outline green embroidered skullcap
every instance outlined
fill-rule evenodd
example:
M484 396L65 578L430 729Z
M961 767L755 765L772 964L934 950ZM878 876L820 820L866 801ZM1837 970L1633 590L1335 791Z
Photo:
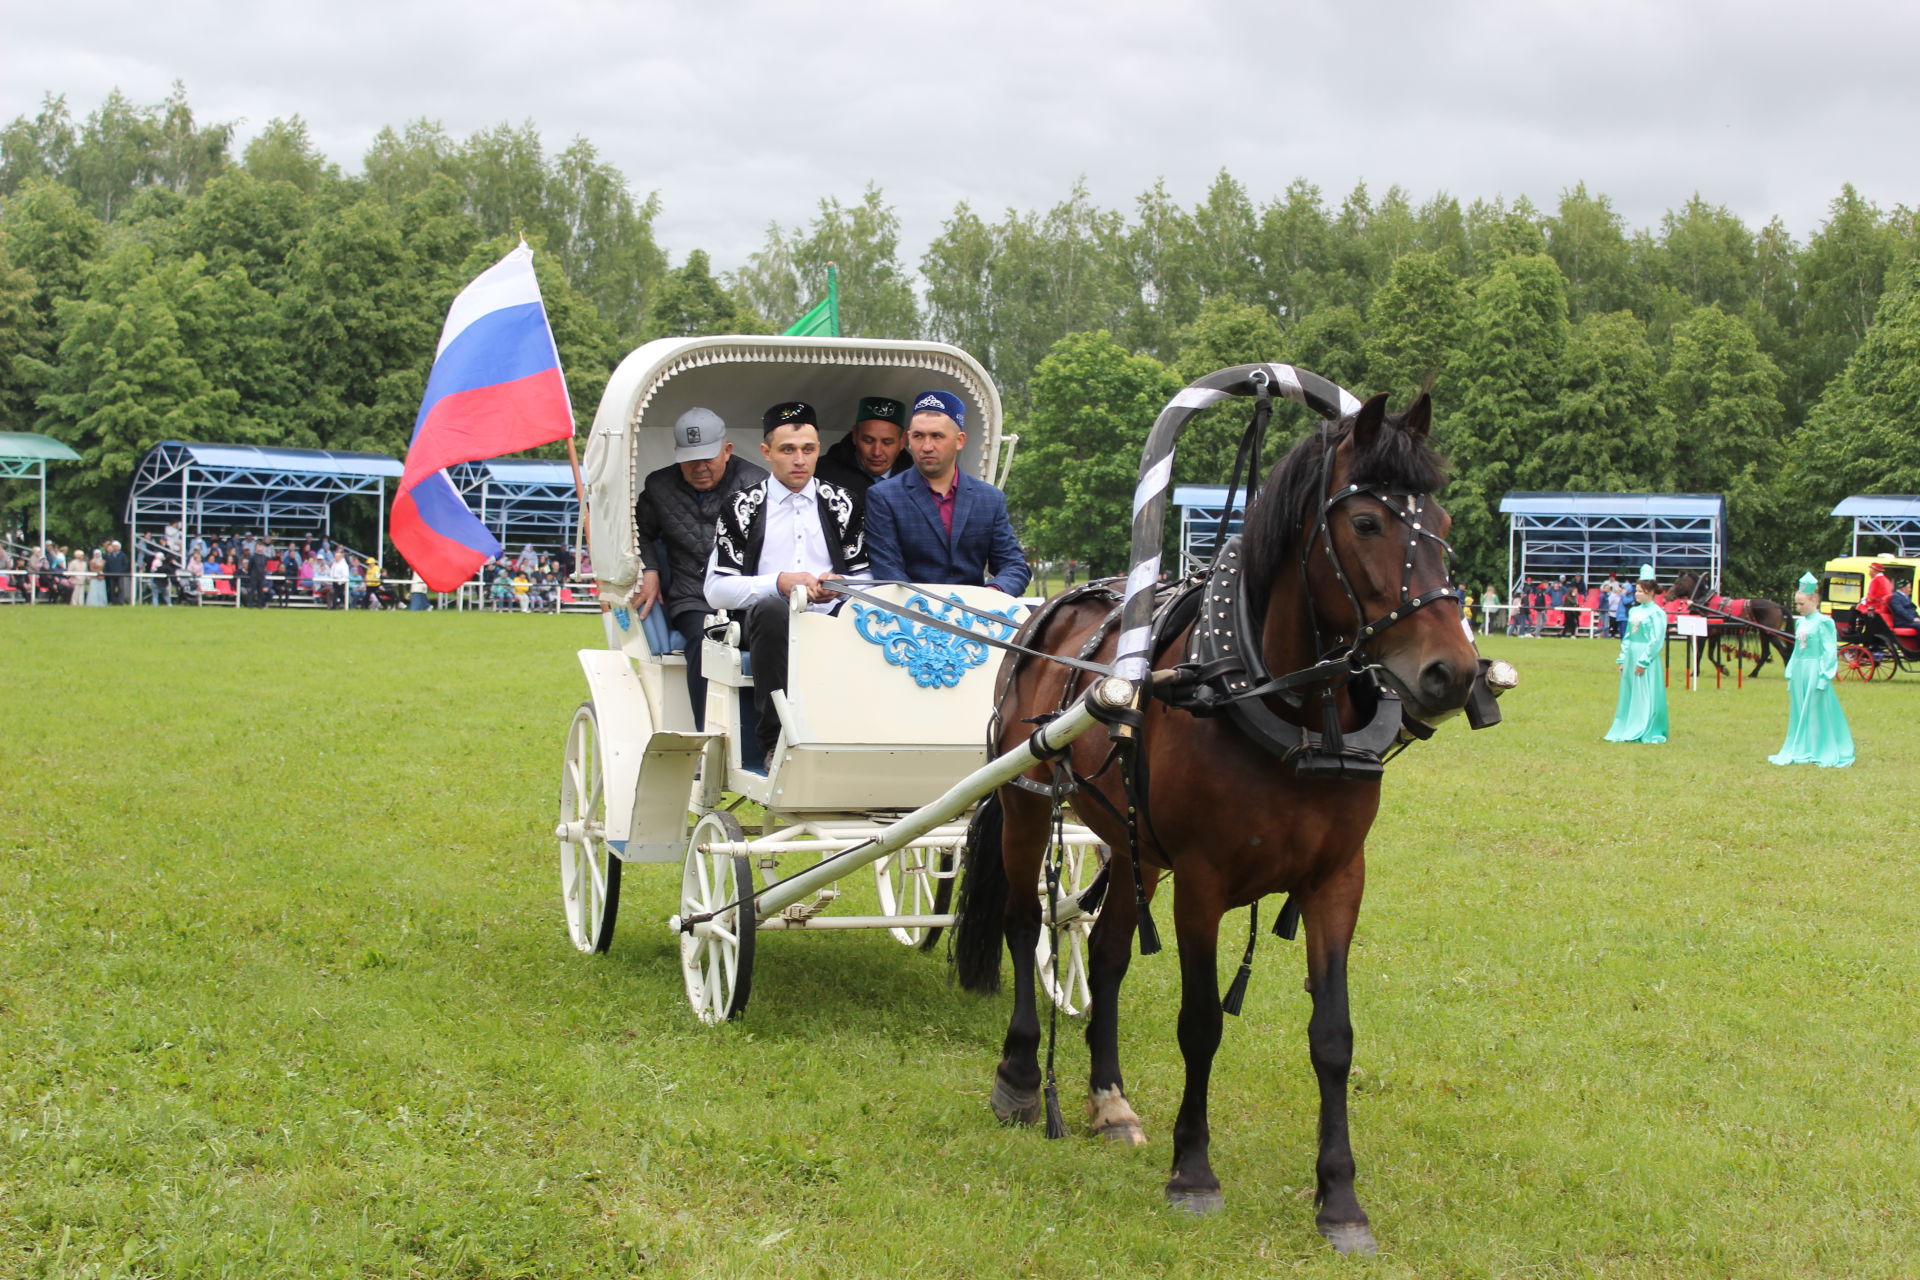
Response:
M1654 566L1650 563L1643 563L1639 572L1639 578L1643 580L1652 580L1656 577Z
M875 420L883 420L899 426L904 430L906 423L905 407L900 401L884 397L870 396L860 400L855 420L856 426L860 421Z
M1809 571L1802 574L1798 582L1798 590L1804 594L1818 594L1818 582L1813 572Z

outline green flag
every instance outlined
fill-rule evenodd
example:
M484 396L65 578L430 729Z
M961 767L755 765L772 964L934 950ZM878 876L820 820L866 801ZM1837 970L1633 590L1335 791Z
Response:
M827 295L785 331L783 336L840 336L838 307L837 266L829 263Z

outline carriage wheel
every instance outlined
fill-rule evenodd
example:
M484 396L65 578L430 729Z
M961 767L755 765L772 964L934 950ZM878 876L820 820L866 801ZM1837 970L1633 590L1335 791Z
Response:
M949 848L935 849L909 846L875 863L880 914L891 916L945 914L950 908L953 886L954 854ZM893 927L888 932L904 945L930 949L942 932L938 927Z
M729 812L711 811L702 816L693 828L684 865L680 906L681 918L718 912L704 936L684 932L680 937L681 962L688 999L696 1015L705 1023L716 1024L735 1018L748 1005L756 936L756 923L751 903L754 890L751 861L745 854L701 853L698 846L710 842L739 842L745 839L741 826Z
M1879 650L1874 653L1875 666L1871 674L1873 679L1884 680L1891 680L1898 670L1900 664L1898 658L1893 654L1884 650Z
M1098 916L1098 911L1070 919L1053 932L1042 926L1036 950L1038 972L1042 988L1062 1013L1075 1017L1087 1012L1091 999L1087 967L1088 939ZM1103 862L1096 847L1070 846L1063 853L1058 897L1063 905L1083 891L1099 873ZM1052 936L1057 933L1062 953L1058 966L1052 950ZM1044 867L1039 889L1044 913L1047 896Z
M601 744L594 705L589 701L578 708L567 732L560 791L558 836L561 887L568 931L576 948L585 953L604 953L610 944L617 915L622 864L603 838L607 803Z
M1849 677L1864 682L1872 679L1876 662L1873 652L1866 645L1850 643L1840 646L1837 655L1840 675L1843 679Z

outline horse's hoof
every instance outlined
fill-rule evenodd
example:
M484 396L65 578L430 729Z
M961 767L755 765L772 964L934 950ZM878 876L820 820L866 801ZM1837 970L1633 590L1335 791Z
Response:
M1372 1255L1378 1252L1375 1240L1367 1224L1337 1224L1318 1228L1321 1234L1339 1255Z
M1166 1192L1169 1208L1198 1217L1208 1216L1220 1212L1224 1207L1224 1198L1221 1190L1199 1191L1170 1189Z
M1021 1091L1012 1088L996 1073L990 1097L990 1105L995 1115L1003 1125L1031 1126L1038 1121L1041 1111L1041 1099L1038 1091Z
M1111 1123L1095 1128L1094 1136L1116 1143L1132 1146L1146 1145L1147 1139L1142 1127L1138 1122L1124 1122Z
M1095 1136L1132 1146L1144 1145L1147 1140L1140 1120L1118 1088L1090 1089L1088 1104L1090 1128Z

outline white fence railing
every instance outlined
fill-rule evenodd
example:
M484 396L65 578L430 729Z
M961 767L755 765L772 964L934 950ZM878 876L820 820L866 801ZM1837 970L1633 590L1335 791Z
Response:
M417 578L383 578L370 604L364 582L290 582L276 572L266 577L261 607L314 609L365 608L408 610L427 606L460 610L539 613L598 612L599 606L592 579L577 578L540 590L527 583L523 589L509 582L505 594L476 581L446 593L432 592ZM245 575L216 572L192 576L141 571L117 576L130 599L110 603L203 607L240 607L251 602ZM14 569L0 571L0 604L62 605L71 603L74 576L61 572ZM98 575L87 574L82 578L83 594ZM427 604L413 605L415 595L425 597Z

